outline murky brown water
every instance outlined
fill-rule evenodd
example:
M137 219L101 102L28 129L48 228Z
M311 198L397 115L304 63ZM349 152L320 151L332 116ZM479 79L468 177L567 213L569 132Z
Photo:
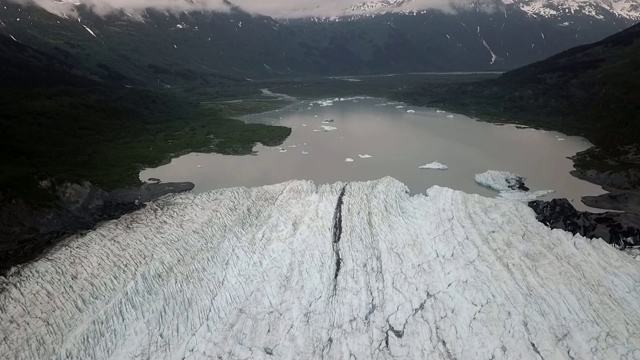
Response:
M321 103L302 102L277 111L244 117L244 121L284 125L292 128L292 134L280 149L256 146L256 156L226 156L214 154L190 154L174 159L170 164L140 172L140 179L158 178L165 182L176 181L189 181L195 183L195 191L200 192L220 188L272 184L294 179L306 179L321 183L330 183L338 181L371 180L390 175L405 183L413 193L423 192L434 184L488 196L497 196L496 192L474 183L474 175L488 170L504 170L518 173L528 178L527 185L533 190L556 190L555 194L545 197L565 197L573 200L578 209L589 209L579 202L580 196L602 194L603 190L599 187L571 176L572 162L566 158L589 147L589 143L582 138L565 136L559 133L520 128L510 125L501 126L477 121L461 115L440 112L435 109L407 106L382 99L360 98ZM437 160L448 166L448 170L425 170L418 167ZM321 123L326 119L334 119L332 123ZM354 162L346 162L345 158L351 158Z

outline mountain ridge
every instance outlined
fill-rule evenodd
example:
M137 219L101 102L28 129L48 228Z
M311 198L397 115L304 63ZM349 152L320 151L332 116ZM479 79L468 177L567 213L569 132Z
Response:
M640 20L640 3L633 0L612 0L608 1L590 0L485 0L472 2L458 1L448 1L452 11L462 11L470 9L485 11L505 12L511 10L520 9L532 17L559 18L569 14L573 14L581 12L597 18L613 15L623 19L627 19L636 21ZM374 0L364 2L347 8L344 15L333 17L334 20L349 20L349 16L372 16L392 12L408 14L417 14L429 10L422 7L417 6L418 2L414 0Z
M596 19L587 14L580 13L557 19L531 17L519 9L490 13L476 9L461 10L455 14L432 9L413 15L390 13L360 18L356 21L319 21L313 18L281 20L266 16L253 15L231 5L228 12L194 12L172 13L150 10L139 16L122 12L100 17L80 5L76 18L57 16L35 6L21 6L4 0L0 0L0 33L90 73L97 78L118 81L123 84L162 87L211 86L227 83L242 83L257 79L281 77L359 75L407 72L444 71L504 71L534 62L571 47L599 40L632 24L632 20L609 17Z

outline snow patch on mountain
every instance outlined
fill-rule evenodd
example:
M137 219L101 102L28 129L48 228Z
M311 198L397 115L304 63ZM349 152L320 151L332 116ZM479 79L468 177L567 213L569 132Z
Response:
M494 64L498 59L499 61L499 57L495 55L495 54L489 46L484 39L481 38L481 40L484 46L489 52L491 56L490 64Z
M436 8L441 9L448 8L457 11L465 11L471 9L476 9L482 11L499 11L504 13L506 19L508 10L518 9L533 17L553 18L571 15L583 14L598 19L603 19L605 15L612 14L617 17L633 20L640 20L640 1L636 0L504 0L492 1L488 0L480 1L451 0L436 3L417 0L371 0L350 7L345 10L345 16L357 14L366 15L372 15L391 12L398 12L408 14L418 14L423 10Z
M600 19L609 14L625 19L640 20L640 0L634 0L474 0L372 0L360 1L354 0L337 3L320 3L313 1L292 0L276 2L266 2L251 0L236 0L232 4L250 13L266 15L281 19L296 18L312 18L317 21L338 20L353 20L388 13L421 14L433 9L449 12L473 10L489 12L498 11L507 16L507 9L519 9L534 17L557 17L565 15L581 13ZM201 12L205 11L230 12L232 7L228 2L216 0L182 1L164 1L160 2L149 0L134 1L108 0L10 0L19 3L34 3L53 13L63 16L77 16L77 7L84 4L100 15L123 11L131 18L138 19L149 8L178 13L183 12ZM237 27L243 27L240 22Z
M88 32L94 37L97 37L95 33L88 27L86 25L82 25L86 30Z

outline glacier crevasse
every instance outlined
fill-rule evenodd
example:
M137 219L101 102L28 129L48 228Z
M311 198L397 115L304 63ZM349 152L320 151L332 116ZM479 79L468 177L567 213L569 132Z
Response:
M267 359L348 358L503 359L640 359L640 309L640 262L604 243L544 227L526 205L503 199L491 199L434 186L424 195L410 196L407 187L391 178L368 182L315 186L312 182L296 181L264 187L224 189L198 195L178 194L153 203L142 210L103 224L88 234L71 238L37 261L14 270L0 285L0 359Z

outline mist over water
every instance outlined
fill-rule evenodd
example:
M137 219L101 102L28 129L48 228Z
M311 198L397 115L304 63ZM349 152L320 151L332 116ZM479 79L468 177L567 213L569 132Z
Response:
M571 176L572 162L568 157L588 148L590 144L583 138L527 128L521 129L511 125L498 125L476 121L465 116L445 112L434 109L408 106L382 99L358 98L341 101L301 102L280 110L244 117L244 121L289 126L293 133L281 147L255 146L256 156L230 156L192 153L175 159L168 165L142 171L140 177L144 182L150 178L158 178L165 182L176 181L195 182L197 192L230 187L267 185L292 180L312 180L318 184L346 181L375 180L389 175L406 184L413 193L424 193L428 188L437 185L491 197L497 196L497 192L474 183L474 175L489 170L503 170L517 173L527 178L526 185L533 190L555 190L556 192L543 198L567 197L580 210L590 209L580 202L581 196L605 193L600 187ZM418 167L436 161L448 166L448 170L422 169Z

